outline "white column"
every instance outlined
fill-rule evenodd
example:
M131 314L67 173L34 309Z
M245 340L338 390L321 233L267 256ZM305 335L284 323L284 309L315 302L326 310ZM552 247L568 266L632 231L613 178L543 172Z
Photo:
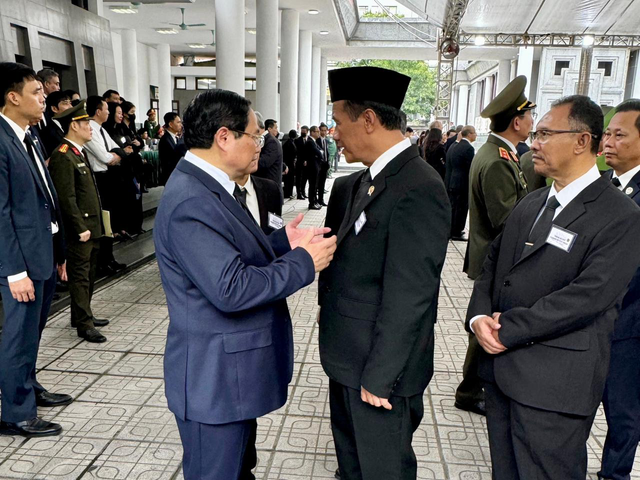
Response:
M534 51L533 47L520 47L519 50L518 59L517 74L518 76L523 75L527 77L527 82L524 93L527 98L530 96L530 87L532 79L533 59L534 55Z
M139 105L138 78L137 71L138 73L137 37L136 30L132 29L123 29L121 32L122 40L122 44L126 48L122 48L123 70L125 74L123 77L123 89L120 93L129 101L137 106Z
M88 11L95 14L96 15L100 16L104 16L103 13L103 0L88 0Z
M159 110L157 113L158 119L161 119L164 114L172 110L173 88L173 83L171 73L171 59L170 48L168 44L160 44L157 46L158 56L158 75L159 97ZM184 104L183 108L187 106Z
M510 81L511 67L511 60L499 60L498 73L496 93L498 94L507 86Z
M465 125L467 124L467 106L469 94L469 85L460 85L459 89L457 109L457 124L460 125L460 124Z
M283 132L287 132L291 129L296 129L296 123L298 119L298 77L299 33L299 14L297 10L289 9L282 10L281 33L281 53L280 86L281 93L280 98L280 119L279 126Z
M243 96L245 95L245 68L244 64L245 48L245 0L235 0L231 1L215 1L216 56L216 84L217 88L233 91Z
M327 122L327 94L328 74L327 57L321 57L320 79L320 83L319 112L320 122Z
M510 76L510 80L508 81L513 81L511 80L515 79L517 70L517 59L513 59L515 60L511 60L511 62L510 69L511 67Z
M311 118L311 87L312 65L312 33L309 31L300 31L299 40L299 62L298 83L298 120L300 124L310 126Z
M312 65L311 88L311 123L315 125L319 124L320 114L320 88L321 66L321 47L312 47Z
M457 120L457 105L459 93L458 94L458 89L457 87L453 89L452 88L451 97L450 108L450 112L449 116L451 121L456 125L460 124Z
M490 103L492 99L493 83L493 76L489 76L485 78L484 99L484 104L483 108L487 108L485 107Z
M279 14L278 5L278 0L257 0L256 5L256 19L257 23L256 44L256 109L262 114L265 119L272 118L276 120L278 100L278 40L279 36L278 27Z
M636 58L635 67L632 71L632 74L634 79L632 83L633 87L630 98L640 98L640 55L636 53L639 57Z

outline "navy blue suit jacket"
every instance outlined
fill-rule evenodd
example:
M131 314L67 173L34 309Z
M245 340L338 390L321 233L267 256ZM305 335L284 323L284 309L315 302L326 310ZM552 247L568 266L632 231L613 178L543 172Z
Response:
M630 283L629 288L623 300L620 313L615 325L613 340L620 340L640 337L640 268L635 274ZM640 206L640 173L637 173L630 181L623 191L627 196L633 200ZM632 189L628 194L627 192L630 187ZM612 174L608 174L610 179Z
M55 189L45 166L43 166L55 205L49 205L44 185L40 182L40 176L22 144L11 127L4 119L0 117L0 281L7 282L7 277L26 271L31 280L40 281L49 279L53 272L54 260L60 264L64 263L64 246L61 234L56 235L54 258L54 241L51 230L51 208L58 208L59 203Z
M179 418L210 424L219 424L255 418L281 407L285 403L293 366L292 328L286 298L315 279L314 266L310 255L302 248L291 250L283 228L267 237L228 192L212 176L182 158L167 184L157 212L154 230L156 253L170 316L165 358L165 388L169 408Z

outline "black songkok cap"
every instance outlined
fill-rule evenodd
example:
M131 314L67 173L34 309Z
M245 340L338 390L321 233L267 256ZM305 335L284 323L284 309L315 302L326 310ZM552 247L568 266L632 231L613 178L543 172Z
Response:
M328 72L328 80L332 102L347 100L361 103L368 101L384 104L397 109L401 109L411 78L395 71L381 68L364 66L335 69Z

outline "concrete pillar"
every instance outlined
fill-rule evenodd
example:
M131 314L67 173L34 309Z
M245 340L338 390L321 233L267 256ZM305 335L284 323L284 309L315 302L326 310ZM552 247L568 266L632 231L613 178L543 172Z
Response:
M467 106L469 95L469 85L460 85L459 89L457 105L457 110L456 121L458 125L462 124L463 125L467 125Z
M171 73L171 59L170 48L168 44L160 44L157 46L158 56L158 74L159 100L158 119L161 119L164 114L172 110L173 89L173 85Z
M282 11L281 31L281 57L280 80L280 118L279 127L283 132L287 132L291 129L296 129L296 125L298 118L298 66L299 44L299 11L291 9L286 9Z
M588 96L589 94L590 75L593 53L593 48L582 48L578 82L576 89L576 94L580 95L584 95Z
M327 122L327 96L328 74L327 57L321 57L320 80L319 114L320 122Z
M309 31L300 31L299 40L299 57L298 88L298 120L301 125L311 126L311 89L312 67L312 33Z
M88 0L88 11L95 14L96 15L100 16L104 16L103 12L104 14L103 0Z
M510 69L511 67L510 76L510 80L508 81L512 81L514 79L515 79L517 71L517 59L513 59L515 60L511 60L511 62Z
M124 29L121 31L122 43L127 48L122 48L123 71L126 72L123 78L123 89L120 93L129 101L138 107L139 103L138 78L137 71L138 73L137 36L136 30L132 29Z
M534 51L533 47L520 47L519 50L518 59L517 74L518 76L523 75L527 77L527 82L524 93L527 98L530 96L530 88L532 80L532 76L533 62Z
M510 81L510 77L512 65L510 60L500 60L498 67L498 75L497 82L496 94L498 94L507 86Z
M487 108L485 107L490 103L492 99L493 83L493 76L489 76L485 78L484 93L484 103L483 108Z
M278 27L279 14L278 5L278 0L257 0L256 5L256 20L257 24L256 41L256 108L266 119L270 118L277 119L278 91L278 40L279 36Z
M311 88L311 123L316 125L319 123L320 115L320 88L321 66L321 47L312 47L312 65Z
M630 98L640 98L640 53L636 52L634 57L632 52L632 58L636 57L635 58L635 62L630 62L629 67L633 80L632 85L632 89L630 93Z
M245 0L235 0L231 1L215 1L216 56L216 84L217 88L233 91L243 96L245 95L245 68L244 64L245 50Z

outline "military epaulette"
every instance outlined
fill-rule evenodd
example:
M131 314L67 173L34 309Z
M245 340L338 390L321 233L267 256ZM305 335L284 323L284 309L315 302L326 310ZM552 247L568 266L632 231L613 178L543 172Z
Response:
M507 151L507 150L502 147L499 147L499 153L501 158L508 160L510 159L509 155Z
M511 156L516 163L519 163L519 159L517 155L512 151L511 152L510 151L511 155Z
M69 148L69 145L67 144L62 144L58 150L61 153L66 154Z
M79 150L76 148L72 146L71 148L72 148L73 153L77 155L78 156L82 156Z

